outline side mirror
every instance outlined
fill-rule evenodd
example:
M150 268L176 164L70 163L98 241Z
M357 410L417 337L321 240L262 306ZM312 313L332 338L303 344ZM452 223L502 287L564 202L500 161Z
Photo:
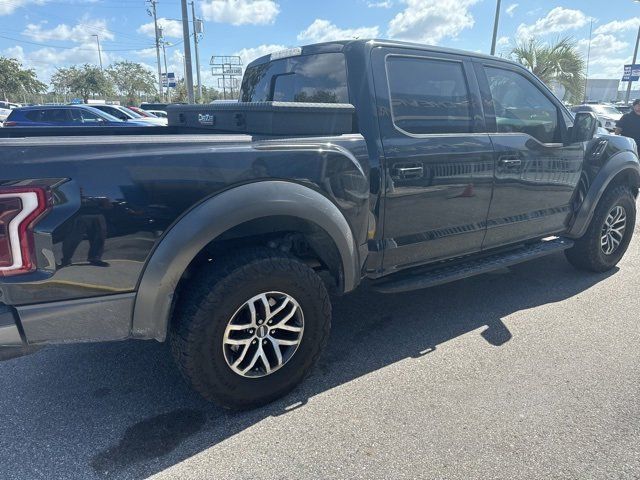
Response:
M571 143L576 143L590 141L594 136L598 127L598 120L594 113L584 111L586 112L577 112L574 119L574 124L570 133L570 139Z

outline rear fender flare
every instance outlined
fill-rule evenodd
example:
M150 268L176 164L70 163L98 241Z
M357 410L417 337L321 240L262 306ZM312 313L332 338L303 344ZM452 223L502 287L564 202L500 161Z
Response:
M132 323L132 336L136 338L154 338L160 341L165 339L175 291L180 279L191 262L205 246L232 228L249 221L270 216L290 216L313 223L323 230L333 241L341 257L343 292L354 290L360 279L360 271L357 245L347 221L338 208L326 197L314 190L296 183L284 181L262 181L232 188L210 198L194 207L170 228L151 255L141 276L135 301Z

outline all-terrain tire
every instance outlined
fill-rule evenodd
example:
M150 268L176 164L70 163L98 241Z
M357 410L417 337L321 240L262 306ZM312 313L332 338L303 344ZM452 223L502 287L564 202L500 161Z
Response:
M628 247L632 237L635 226L636 214L636 204L635 199L629 188L625 186L617 186L605 192L597 206L590 224L584 235L575 241L573 248L565 250L566 257L570 263L578 269L596 272L603 272L612 269L622 258ZM618 207L622 207L626 216L624 233L618 246L609 254L605 253L604 248L601 243L606 227L607 217Z
M288 393L308 374L318 359L328 340L331 320L331 304L324 283L312 269L297 259L279 251L265 247L241 251L206 265L197 272L183 291L175 309L170 334L172 352L182 374L203 397L226 408L238 410L252 408L268 403ZM266 292L282 292L296 301L303 318L303 328L298 345L288 361L270 373L251 377L246 375L257 372L258 367L244 375L232 369L233 362L229 362L230 349L244 347L227 346L229 326L251 299ZM262 359L258 358L256 365L263 367ZM256 318L267 315L257 313Z

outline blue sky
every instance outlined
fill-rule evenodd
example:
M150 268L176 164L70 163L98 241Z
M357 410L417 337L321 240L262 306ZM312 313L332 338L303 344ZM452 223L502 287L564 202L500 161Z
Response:
M201 43L202 74L204 85L215 85L207 63L212 55L241 55L246 63L258 56L287 47L322 41L359 37L394 38L489 53L496 0L325 0L321 1L289 0L195 0L197 15L204 19L204 36ZM98 63L95 33L100 37L104 64L124 59L143 63L155 69L155 54L152 25L145 0L0 0L0 55L15 57L36 70L42 80L47 81L56 68L78 63ZM515 41L532 37L545 41L569 34L577 41L580 49L586 53L591 20L593 24L589 76L593 78L616 78L621 76L623 63L630 63L640 18L640 4L629 0L503 0L499 31L498 52L506 52ZM173 45L167 48L169 71L182 72L182 39L180 0L158 0L157 7L167 41Z

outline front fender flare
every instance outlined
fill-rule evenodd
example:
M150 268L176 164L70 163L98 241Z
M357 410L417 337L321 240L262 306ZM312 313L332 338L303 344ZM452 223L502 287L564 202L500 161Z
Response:
M640 166L638 158L634 152L628 151L623 151L615 154L604 164L595 177L579 209L576 213L573 221L566 235L568 238L579 238L584 235L590 223L597 205L605 191L614 179L621 174L629 174L632 181L632 186L640 187Z
M134 306L131 334L136 338L154 338L160 341L165 339L175 291L184 272L195 257L205 246L233 227L252 220L275 215L296 217L313 223L326 232L334 242L342 261L343 290L347 292L355 288L360 280L360 271L357 245L347 221L338 208L326 197L314 190L296 183L284 181L263 181L243 185L227 190L208 199L194 207L170 228L151 255L141 276Z

